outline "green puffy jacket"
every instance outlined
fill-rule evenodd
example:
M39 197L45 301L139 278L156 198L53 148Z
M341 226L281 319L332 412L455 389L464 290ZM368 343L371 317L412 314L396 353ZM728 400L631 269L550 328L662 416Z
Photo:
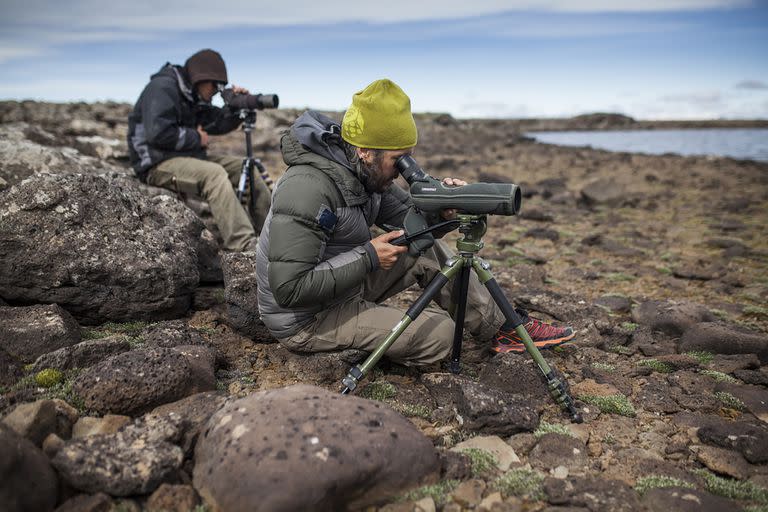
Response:
M362 294L364 281L368 273L380 266L371 242L370 227L374 224L400 226L412 203L409 194L393 184L386 192L369 194L359 179L355 169L348 161L340 144L339 125L326 116L311 111L303 114L281 140L281 149L288 168L275 187L270 210L261 233L257 253L257 276L259 309L263 320L273 335L279 338L289 337L313 320L315 314L331 306Z

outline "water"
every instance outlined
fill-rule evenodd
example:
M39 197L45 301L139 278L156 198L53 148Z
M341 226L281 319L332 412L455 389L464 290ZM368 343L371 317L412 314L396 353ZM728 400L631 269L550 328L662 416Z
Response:
M569 146L589 146L610 151L630 152L656 154L673 153L684 155L711 155L762 161L768 161L768 129L691 129L657 130L597 131L528 132L528 135L541 142Z

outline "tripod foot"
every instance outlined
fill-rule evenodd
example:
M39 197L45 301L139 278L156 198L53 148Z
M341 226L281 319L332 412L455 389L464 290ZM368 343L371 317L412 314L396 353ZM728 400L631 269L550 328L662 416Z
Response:
M349 371L347 375L342 379L342 383L345 387L341 394L345 395L355 390L358 384L359 380L363 377L363 373L358 366L353 366Z

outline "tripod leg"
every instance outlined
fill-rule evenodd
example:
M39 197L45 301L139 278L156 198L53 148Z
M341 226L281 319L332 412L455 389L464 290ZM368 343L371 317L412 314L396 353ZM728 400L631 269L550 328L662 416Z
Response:
M501 310L508 322L513 324L516 332L523 342L527 351L539 368L545 378L549 392L555 401L564 410L570 414L572 421L580 424L583 420L564 384L554 373L533 342L523 325L523 321L507 299L502 290L488 269L483 266L481 262L475 260L473 266L477 272L481 282L487 287L494 301Z
M264 166L259 159L254 159L254 163L259 172L261 178L265 183L271 192L273 188L273 182L271 178L267 172Z
M449 369L452 373L457 374L461 372L460 360L462 345L468 288L469 284L470 271L470 267L466 264L461 267L454 291L454 302L456 305L456 312L454 320L455 327L451 359Z
M239 182L236 193L238 200L242 201L242 199L246 190L246 186L248 179L250 172L251 174L250 158L245 158L243 161L241 173Z
M341 394L346 394L355 389L358 383L378 362L388 349L427 306L440 291L445 284L465 266L463 258L458 258L445 266L429 283L422 294L410 307L402 318L391 330L381 343L368 357L361 365L352 367L342 382L345 387Z

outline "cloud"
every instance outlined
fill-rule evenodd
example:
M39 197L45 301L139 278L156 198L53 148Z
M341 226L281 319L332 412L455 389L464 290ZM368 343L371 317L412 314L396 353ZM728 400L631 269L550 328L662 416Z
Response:
M677 103L686 104L703 107L707 107L719 105L723 103L723 97L721 93L713 91L714 92L698 92L677 94L665 95L659 98L660 101L666 103Z
M45 52L41 47L27 47L19 46L15 47L0 41L0 64L11 60L39 56Z
M743 80L735 85L735 88L739 89L758 90L768 90L768 84L764 82L757 80Z

